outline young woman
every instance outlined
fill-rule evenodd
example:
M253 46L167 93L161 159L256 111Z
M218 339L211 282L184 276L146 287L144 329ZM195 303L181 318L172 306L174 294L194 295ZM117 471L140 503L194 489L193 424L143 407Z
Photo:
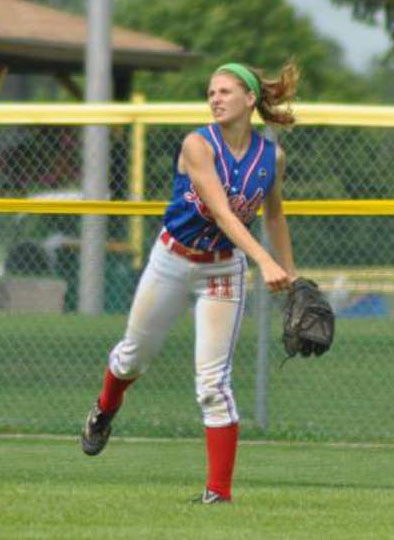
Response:
M197 502L209 504L230 501L232 480L237 447L239 418L231 385L232 360L242 318L245 298L246 256L256 263L269 290L275 292L285 289L296 276L288 228L282 209L281 185L285 166L285 155L280 147L262 136L252 127L251 118L256 108L265 122L286 126L293 125L294 119L289 109L283 111L278 105L289 101L295 92L298 76L295 64L287 63L276 80L267 80L256 70L241 64L231 63L220 66L211 76L208 91L208 101L216 122L186 135L175 163L173 197L164 217L164 226L152 250L148 264L141 278L131 309L124 337L111 352L101 392L86 421L82 435L82 448L87 455L96 455L103 449L110 435L112 419L121 405L125 389L148 369L150 360L159 350L169 328L188 305L191 291L195 299L195 376L197 400L201 407L205 429L208 467L205 489ZM262 204L264 208L264 216L274 255L267 252L248 230Z

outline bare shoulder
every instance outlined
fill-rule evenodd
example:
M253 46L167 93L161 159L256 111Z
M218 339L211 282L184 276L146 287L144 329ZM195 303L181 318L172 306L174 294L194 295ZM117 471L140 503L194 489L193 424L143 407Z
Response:
M182 143L181 149L178 161L178 169L181 174L190 173L197 168L200 169L204 163L206 165L213 163L214 152L210 145L203 136L196 132L191 132L186 135Z
M179 168L180 172L186 172L188 168L197 166L201 167L202 164L206 164L212 161L213 163L213 149L203 136L195 132L191 132L184 138L179 159Z
M188 152L208 152L212 151L211 147L207 140L203 136L196 132L190 132L184 139L182 145L182 151Z

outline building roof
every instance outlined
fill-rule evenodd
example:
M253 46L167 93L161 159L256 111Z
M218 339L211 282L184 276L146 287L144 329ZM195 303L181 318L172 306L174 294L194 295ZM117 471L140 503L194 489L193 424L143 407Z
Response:
M60 71L80 71L84 68L85 46L87 35L87 20L82 16L69 13L45 6L32 3L25 0L0 0L0 63L8 66L11 73L32 73ZM176 70L191 62L196 55L173 43L141 32L137 32L116 26L112 27L112 59L115 72L129 72L137 69L160 70Z

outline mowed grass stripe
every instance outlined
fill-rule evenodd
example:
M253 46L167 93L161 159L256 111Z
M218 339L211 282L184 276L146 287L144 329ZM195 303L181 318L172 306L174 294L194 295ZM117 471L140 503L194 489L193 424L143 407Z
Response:
M201 490L204 480L204 441L131 441L112 440L102 455L90 459L81 453L78 441L46 440L1 440L0 444L1 481L0 486L0 537L12 540L28 539L53 540L117 539L136 538L145 540L244 539L358 539L371 538L388 539L394 537L394 480L392 476L392 448L380 447L372 448L315 444L300 445L282 444L242 444L239 449L234 486L234 504L198 507L189 504L189 499Z

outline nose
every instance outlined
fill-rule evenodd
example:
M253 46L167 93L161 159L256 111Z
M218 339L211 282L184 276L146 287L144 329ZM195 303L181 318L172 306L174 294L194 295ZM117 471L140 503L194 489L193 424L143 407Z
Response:
M213 105L217 105L220 101L220 95L218 94L212 94L211 97L211 102Z

